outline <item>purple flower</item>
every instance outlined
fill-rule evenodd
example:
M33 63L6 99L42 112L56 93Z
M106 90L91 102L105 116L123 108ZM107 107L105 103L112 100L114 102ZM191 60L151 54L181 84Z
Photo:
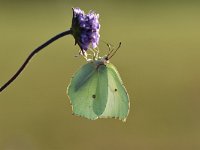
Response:
M72 8L73 12L72 24L71 28L73 37L74 35L75 40L75 44L78 44L80 47L82 51L87 51L90 46L90 44L92 48L96 48L99 42L99 38L100 36L99 31L100 27L99 20L99 14L94 13L96 12L91 11L87 14L86 14L79 8Z

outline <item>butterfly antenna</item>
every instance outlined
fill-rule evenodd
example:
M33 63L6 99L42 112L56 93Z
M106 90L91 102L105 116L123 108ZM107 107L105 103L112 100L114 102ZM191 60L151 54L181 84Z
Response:
M107 56L108 59L109 57L115 49L114 50L114 46L113 45L111 50L111 45L108 44L107 46L109 47L109 52Z
M107 43L106 45L108 46L110 52L111 50L111 45Z
M107 56L108 61L110 59L116 54L117 51L118 51L118 49L121 47L121 42L119 43L119 45L116 50L113 53L112 52L114 49L112 50L111 53L110 53ZM111 54L112 53L112 54ZM110 55L111 55L111 56Z
M113 48L114 46L112 44L102 40L100 41L107 45L108 49L109 47L109 53Z

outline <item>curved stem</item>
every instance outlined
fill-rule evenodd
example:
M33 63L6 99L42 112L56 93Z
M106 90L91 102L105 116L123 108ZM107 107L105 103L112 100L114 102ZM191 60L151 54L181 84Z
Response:
M0 88L0 92L1 92L8 86L17 78L27 65L31 58L37 53L50 44L58 39L67 35L71 34L72 32L73 31L69 30L58 34L47 41L31 52L27 58L22 65L12 77L1 87Z

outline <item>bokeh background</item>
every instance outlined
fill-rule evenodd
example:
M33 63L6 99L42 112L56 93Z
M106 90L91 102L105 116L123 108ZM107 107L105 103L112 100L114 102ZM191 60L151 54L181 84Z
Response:
M200 3L196 1L165 1L123 0L119 1L109 0L88 1L68 0L44 1L17 0L0 0L0 84L5 83L19 67L31 51L45 41L56 34L67 29L71 26L71 7L80 7L87 12L92 9L100 13L101 29L101 39L116 46L121 41L123 45L115 56L111 60L117 67L129 93L131 102L131 110L126 123L112 119L104 119L93 121L71 115L71 107L66 92L71 76L86 60L74 57L78 52L78 47L73 45L75 40L70 36L62 38L46 48L35 57L17 80L0 95L0 150L77 150L81 149L94 150L119 150L123 149L130 150L190 150L200 150L200 25ZM107 53L107 47L101 41L100 48L103 53Z

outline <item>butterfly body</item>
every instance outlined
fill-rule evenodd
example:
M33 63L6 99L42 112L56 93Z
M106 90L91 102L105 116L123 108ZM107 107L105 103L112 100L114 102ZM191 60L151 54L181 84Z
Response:
M93 120L100 118L117 118L123 121L125 121L129 111L129 98L126 90L123 84L120 76L117 70L113 64L109 63L109 61L104 58L97 60L93 60L82 66L74 75L68 88L67 92L71 102L73 111L74 114L80 116Z

